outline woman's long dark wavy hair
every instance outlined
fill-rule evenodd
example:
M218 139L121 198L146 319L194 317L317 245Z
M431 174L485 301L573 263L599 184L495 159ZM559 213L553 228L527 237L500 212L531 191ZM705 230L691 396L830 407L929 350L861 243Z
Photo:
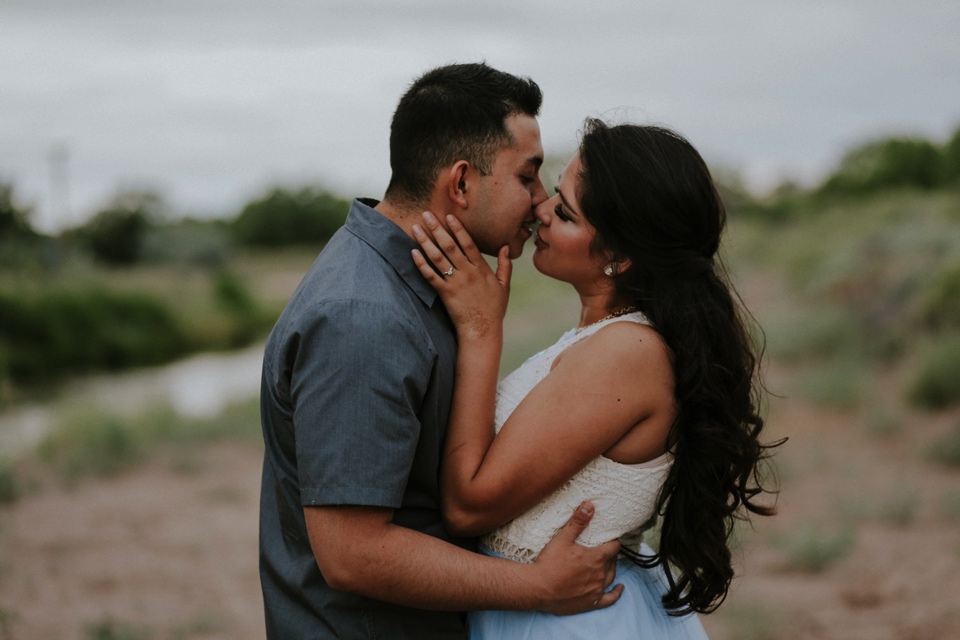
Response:
M751 514L772 515L776 507L758 502L764 489L759 466L771 447L758 440L764 423L759 413L761 387L758 371L762 348L755 346L747 327L751 319L727 280L718 254L726 213L704 160L688 141L676 133L660 127L633 125L609 126L598 120L588 119L580 148L581 210L597 232L593 249L617 260L630 259L630 266L613 276L618 304L635 306L647 316L672 353L677 414L668 436L668 447L675 459L657 503L662 518L659 551L653 556L630 555L635 562L649 568L662 563L670 585L662 603L672 615L713 611L725 599L733 574L729 544L735 520Z

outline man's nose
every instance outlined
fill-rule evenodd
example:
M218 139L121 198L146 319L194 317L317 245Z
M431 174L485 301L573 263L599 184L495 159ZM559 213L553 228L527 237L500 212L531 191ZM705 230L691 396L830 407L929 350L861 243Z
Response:
M535 209L535 215L541 224L549 225L551 216L550 209L546 199L538 205Z
M546 200L549 198L541 179L538 176L532 196L532 201L533 207L537 207Z

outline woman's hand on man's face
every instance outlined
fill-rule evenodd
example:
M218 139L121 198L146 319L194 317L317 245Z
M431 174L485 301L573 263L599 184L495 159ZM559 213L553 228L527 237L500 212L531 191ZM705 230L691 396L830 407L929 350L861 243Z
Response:
M414 261L421 273L440 295L461 339L481 339L494 335L500 335L508 301L512 264L508 255L509 247L503 246L497 255L497 268L494 273L462 224L452 215L446 216L447 229L429 212L423 212L424 227L414 225L413 234L421 249L412 251Z

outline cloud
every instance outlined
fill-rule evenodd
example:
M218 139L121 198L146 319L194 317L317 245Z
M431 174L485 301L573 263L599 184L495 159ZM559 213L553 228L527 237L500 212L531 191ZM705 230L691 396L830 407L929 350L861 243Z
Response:
M740 169L752 184L765 187L788 175L813 181L827 171L846 147L869 136L902 131L942 137L960 122L960 65L955 42L960 26L960 4L933 0L905 3L887 0L811 3L806 0L671 3L599 0L588 8L571 0L497 1L462 6L441 0L286 2L175 0L130 3L120 0L7 0L0 9L0 178L10 179L39 207L48 227L68 221L54 219L49 154L54 145L68 145L71 221L80 220L122 184L158 184L177 211L226 215L271 182L322 181L348 194L381 195L389 174L386 148L390 116L400 94L415 76L440 63L483 59L505 70L535 78L546 93L541 126L547 151L563 155L573 149L583 117L590 115L664 123L688 135L710 161Z

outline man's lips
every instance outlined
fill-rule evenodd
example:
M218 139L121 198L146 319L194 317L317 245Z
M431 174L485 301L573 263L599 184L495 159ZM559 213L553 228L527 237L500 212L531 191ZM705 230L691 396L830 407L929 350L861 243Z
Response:
M535 238L535 246L539 249L550 247L547 243L543 241L538 229Z

